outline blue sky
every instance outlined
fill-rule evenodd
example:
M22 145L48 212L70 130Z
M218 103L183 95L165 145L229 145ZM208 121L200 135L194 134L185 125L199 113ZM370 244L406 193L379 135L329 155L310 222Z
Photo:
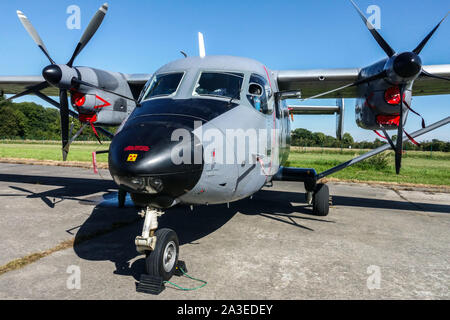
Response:
M82 65L126 73L151 73L164 64L181 57L179 51L183 50L190 55L198 55L197 32L201 31L205 35L207 55L222 54L248 57L261 61L273 70L292 69L361 67L368 65L384 57L384 53L378 46L348 0L309 0L295 1L289 0L229 1L109 0L110 9L100 29L76 61L76 65ZM21 10L27 15L42 37L54 60L61 64L67 62L90 19L103 1L83 0L19 0L0 2L0 40L0 75L28 75L39 74L48 61L26 33L16 16L16 10ZM412 50L450 9L450 2L446 0L355 0L364 12L369 5L378 5L381 9L381 33L393 48L398 51ZM421 54L424 64L441 64L450 63L450 18L435 34ZM450 115L450 95L430 97L415 97L413 103L414 108L424 116L428 124ZM335 129L335 116L330 116L296 117L293 128L301 127L334 135ZM345 130L350 133L358 140L373 140L376 136L371 132L360 129L355 125L354 100L348 99L346 103ZM82 30L66 29L67 9L69 5L78 5L81 9ZM434 137L450 141L450 125L423 137L428 140ZM420 119L411 113L406 129L410 131L420 128ZM316 100L316 104L334 104L332 100ZM24 100L37 101L31 97Z

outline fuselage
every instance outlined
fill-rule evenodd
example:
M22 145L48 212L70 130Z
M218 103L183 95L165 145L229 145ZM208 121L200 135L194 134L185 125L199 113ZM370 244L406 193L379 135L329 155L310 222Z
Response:
M161 207L169 207L178 203L195 204L215 204L232 202L248 197L261 189L288 159L290 139L290 127L289 112L286 105L276 99L277 85L271 71L262 64L250 59L225 56L209 56L204 58L192 57L175 61L164 66L156 72L143 89L138 106L120 128L111 145L109 160L110 172L119 186L132 194L137 204Z

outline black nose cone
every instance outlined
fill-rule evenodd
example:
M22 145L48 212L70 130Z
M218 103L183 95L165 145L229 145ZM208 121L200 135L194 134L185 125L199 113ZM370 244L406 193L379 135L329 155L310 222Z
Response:
M114 137L110 147L109 160L109 169L117 184L131 193L164 196L176 198L191 190L198 182L203 172L203 149L200 142L193 134L194 123L191 117L173 116L151 116L139 117L128 122L122 131Z
M46 67L45 67L42 73L43 76L46 81L51 84L55 86L57 86L60 82L62 78L62 71L60 67L56 65L50 65Z
M394 71L400 76L404 78L409 78L413 77L417 75L421 72L422 68L422 62L420 57L416 54L412 52L406 52L399 55L395 58L394 65Z

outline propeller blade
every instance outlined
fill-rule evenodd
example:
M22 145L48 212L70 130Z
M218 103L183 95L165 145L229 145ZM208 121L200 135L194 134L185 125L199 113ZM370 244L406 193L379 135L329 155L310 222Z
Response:
M45 81L34 86L30 87L26 90L11 97L6 100L10 101L26 95L32 94L36 92L44 89L49 87L50 85Z
M65 149L69 142L69 112L68 99L68 95L66 90L60 90L60 111L61 127L62 149L63 157L63 161L67 161L68 150Z
M370 23L362 12L353 0L350 0L352 4L355 8L364 22L374 38L380 46L390 58L391 57L395 54L395 52L379 33L377 31L374 26Z
M114 134L101 127L96 127L97 131L101 132L102 134L111 139L115 138L114 137Z
M81 127L70 140L64 147L63 149L66 154L70 153L69 152L70 146L81 134L84 130L86 128L87 124L83 124ZM71 125L71 131L72 129L73 125L72 127Z
M96 32L101 24L107 12L108 8L108 4L106 3L101 6L92 19L89 24L78 44L71 58L67 64L70 67L72 67L74 61L79 54L84 48Z
M395 154L395 161L396 175L400 174L401 165L403 148L403 113L404 95L405 87L403 84L400 88L400 101L401 99L400 108L400 117L398 129L396 145Z
M82 85L97 89L114 95L118 96L131 101L135 102L137 101L133 98L128 97L115 92L110 90L105 89L89 83L76 78L74 78L72 79L72 83L75 87L75 85Z
M429 73L427 71L423 70L422 71L421 75L426 76L428 77L437 79L450 81L450 78L440 76Z
M52 59L49 54L47 49L44 43L40 37L36 30L25 15L20 11L18 9L17 14L19 19L26 30L33 40L43 52L49 60L51 64L56 64Z
M326 92L315 95L314 96L303 99L300 100L302 101L307 101L305 100L315 99L336 92L343 90L350 87L356 86L367 83L384 78L388 75L386 71L382 71L382 72L378 74L371 77L358 80L355 82Z
M440 26L445 19L446 19L450 12L445 15L445 16L436 26L422 41L413 51L417 55L421 53L422 50L433 35Z

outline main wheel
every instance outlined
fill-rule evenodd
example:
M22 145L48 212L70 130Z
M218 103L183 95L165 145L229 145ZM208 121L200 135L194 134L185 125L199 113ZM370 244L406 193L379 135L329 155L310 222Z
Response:
M166 281L170 280L177 266L179 253L179 241L175 232L170 229L161 229L156 231L155 236L157 237L155 250L146 254L146 270L149 275L158 276L162 277Z
M123 208L125 207L127 192L125 190L119 189L118 194L118 206L119 208Z
M323 184L318 184L314 192L313 197L313 214L317 216L327 216L329 213L329 189L327 185Z

